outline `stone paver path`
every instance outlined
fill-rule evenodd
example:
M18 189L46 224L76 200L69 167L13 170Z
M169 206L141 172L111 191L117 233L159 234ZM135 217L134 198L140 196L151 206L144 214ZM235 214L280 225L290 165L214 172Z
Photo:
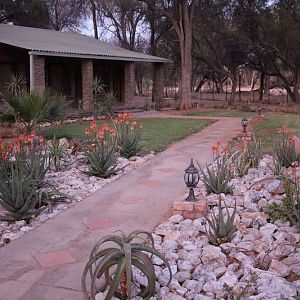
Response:
M183 173L192 157L198 160L203 166L211 160L211 147L217 140L226 143L240 132L240 119L234 118L224 118L199 132L175 144L137 169L131 171L125 176L98 191L71 209L64 212L35 229L0 249L0 300L73 300L82 299L80 287L80 281L83 268L92 247L98 239L107 234L119 229L129 232L136 229L151 230L171 207L173 201L184 194L186 190L183 180Z

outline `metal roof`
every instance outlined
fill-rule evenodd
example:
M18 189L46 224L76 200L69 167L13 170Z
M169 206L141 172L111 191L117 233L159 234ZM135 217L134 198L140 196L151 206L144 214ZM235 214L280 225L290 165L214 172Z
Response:
M31 53L36 55L55 56L71 57L100 59L149 62L171 62L171 60L128 50L114 45L109 44L88 36L74 32L60 32L51 30L27 27L5 24L0 24L0 43L9 45L28 50Z

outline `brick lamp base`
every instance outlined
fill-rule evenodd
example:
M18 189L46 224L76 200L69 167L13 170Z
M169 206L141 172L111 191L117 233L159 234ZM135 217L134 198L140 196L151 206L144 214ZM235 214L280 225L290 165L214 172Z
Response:
M173 213L182 215L184 218L189 219L194 219L202 217L206 215L207 213L207 201L205 198L199 200L195 202L190 202L180 199L181 200L176 200L173 204Z

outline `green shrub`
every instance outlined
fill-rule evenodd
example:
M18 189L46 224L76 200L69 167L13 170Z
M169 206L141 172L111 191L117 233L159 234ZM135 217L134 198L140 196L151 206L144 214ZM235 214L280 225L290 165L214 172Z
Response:
M267 205L266 210L270 217L273 221L280 220L283 222L290 221L290 223L300 229L300 189L295 175L295 180L287 176L283 176L282 179L283 180L284 192L285 193L281 204L274 203Z
M41 94L34 91L29 92L25 92L15 95L5 95L4 100L7 104L9 108L7 112L2 115L2 119L6 120L10 119L21 122L25 127L28 134L34 129L41 123L47 121L53 121L58 119L62 117L64 111L67 105L66 99L62 96L51 90L47 90L47 91Z
M128 158L132 157L137 155L141 149L140 141L141 139L141 130L144 125L138 123L137 121L133 119L132 115L125 112L122 114L118 114L118 117L114 120L117 130L117 137L118 135L117 141L121 156Z
M205 172L198 163L199 168L202 174L202 180L205 185L207 193L210 194L210 193L221 194L221 193L228 194L232 193L233 188L233 184L230 184L231 179L233 178L233 174L231 170L229 165L228 152L227 148L222 147L220 143L217 143L212 149L213 154L215 159L214 158L214 163L210 166L206 166Z
M88 261L84 269L82 280L82 289L85 300L94 299L99 290L97 288L97 281L103 276L105 280L104 287L99 291L104 291L107 286L108 291L104 299L109 300L115 296L121 299L131 299L131 286L134 282L133 273L133 267L137 269L144 274L147 279L147 286L141 288L141 292L139 296L144 299L148 299L155 294L155 289L156 277L154 267L150 259L154 255L160 258L164 263L168 269L170 277L167 286L170 282L172 277L171 269L168 262L165 257L154 248L154 242L150 233L138 230L126 236L122 233L121 235L109 235L102 238L93 248ZM150 239L151 243L142 243L134 242L135 239L141 239L143 233ZM90 289L87 288L87 279L89 273L91 281ZM99 248L106 243L111 243L108 247L101 249ZM90 290L90 296L88 290Z

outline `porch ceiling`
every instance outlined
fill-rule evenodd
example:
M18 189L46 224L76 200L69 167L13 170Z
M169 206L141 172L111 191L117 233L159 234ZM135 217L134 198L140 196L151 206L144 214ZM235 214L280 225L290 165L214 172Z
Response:
M9 45L28 50L31 54L47 56L75 57L80 58L85 58L128 61L151 62L166 63L171 62L171 60L142 53L132 51L100 41L91 37L74 32L59 32L50 30L33 28L13 25L0 24L0 43Z

